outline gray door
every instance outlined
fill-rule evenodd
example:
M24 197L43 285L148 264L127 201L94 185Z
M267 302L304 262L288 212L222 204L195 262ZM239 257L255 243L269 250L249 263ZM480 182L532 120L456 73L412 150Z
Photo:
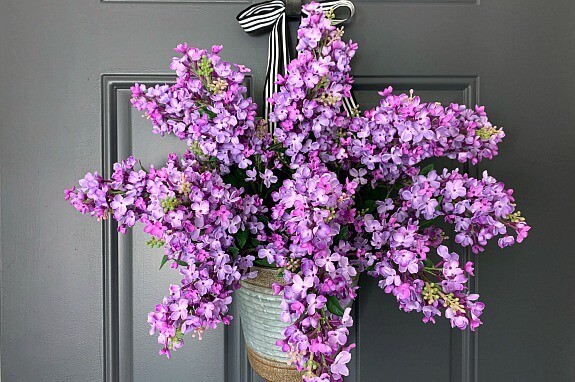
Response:
M109 168L111 162L133 153L146 162L159 163L168 151L185 149L181 142L152 135L148 124L129 108L128 86L136 81L152 84L172 81L168 68L173 47L183 41L203 47L222 42L225 58L253 68L252 94L260 101L265 67L267 37L247 36L235 22L235 15L251 1L153 0L63 0L41 1L4 0L0 1L1 250L1 381L127 381L256 382L245 361L237 324L211 333L201 342L192 340L169 361L157 355L156 339L147 335L146 313L160 300L174 274L158 268L159 254L146 248L141 230L119 239L110 227L79 215L63 201L63 191L89 170ZM534 229L524 244L503 251L493 247L480 256L476 288L487 303L483 326L476 334L453 332L443 320L434 326L421 324L420 317L399 312L393 299L380 291L372 280L362 278L355 336L358 342L351 381L573 381L575 377L575 304L572 245L574 204L572 168L575 163L575 79L575 2L562 0L356 0L357 14L346 27L347 35L361 44L354 63L357 97L365 108L377 101L376 91L390 84L400 91L412 88L426 100L486 105L492 120L506 129L508 137L495 161L464 170L474 173L485 168L515 189L521 209Z

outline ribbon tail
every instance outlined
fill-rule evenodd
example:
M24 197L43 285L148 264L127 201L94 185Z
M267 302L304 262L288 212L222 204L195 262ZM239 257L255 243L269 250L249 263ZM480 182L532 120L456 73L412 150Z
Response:
M290 54L288 45L289 33L288 26L285 14L281 14L275 23L269 38L268 59L268 64L266 80L264 91L264 117L268 122L268 130L272 135L277 123L269 121L269 116L272 111L272 106L268 100L272 98L273 94L279 91L280 86L276 84L277 74L284 74L290 59Z
M346 97L343 98L343 106L349 118L356 116L359 109L359 105L354 94L352 89L350 89L350 96Z

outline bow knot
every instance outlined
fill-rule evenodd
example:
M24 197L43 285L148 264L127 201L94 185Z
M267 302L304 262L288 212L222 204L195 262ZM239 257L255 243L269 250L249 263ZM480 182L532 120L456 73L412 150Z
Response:
M299 8L301 1L285 0L269 0L251 6L239 13L237 19L242 28L248 33L265 30L272 28L269 38L267 71L264 92L264 117L267 121L271 110L271 105L269 100L275 92L279 91L279 87L276 83L277 74L285 74L290 58L289 30L287 21L287 17L292 15L299 16L298 12L293 12L295 2ZM346 21L354 15L356 9L350 0L331 0L320 3L325 12L335 13L340 8L346 9L350 14L346 17L332 19L332 24L337 25ZM349 115L353 112L350 108L355 107L355 101L351 98L343 103ZM269 129L273 133L274 124L268 122ZM307 14L304 8L303 13Z

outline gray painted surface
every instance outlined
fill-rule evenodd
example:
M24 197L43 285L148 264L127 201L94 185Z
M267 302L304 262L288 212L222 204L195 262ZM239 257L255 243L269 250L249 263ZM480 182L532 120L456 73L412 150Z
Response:
M121 157L130 152L157 163L167 151L183 147L180 142L151 135L149 126L128 108L125 86L133 77L105 75L134 74L153 82L164 82L173 47L183 40L204 47L223 42L225 58L253 68L255 96L261 95L268 38L247 36L235 22L235 14L247 5L241 2L52 0L44 1L1 0L0 8L0 147L1 353L2 381L146 381L150 380L256 382L246 366L237 323L228 330L217 330L202 343L192 341L169 362L156 356L155 337L148 337L145 314L165 292L168 272L157 272L157 254L144 247L141 232L114 241L108 227L78 214L63 201L63 191L86 172L109 165L111 152ZM478 288L486 303L485 323L478 336L453 332L445 322L426 327L417 316L398 312L394 302L367 279L361 279L357 332L358 345L351 381L575 381L574 262L570 237L575 228L571 170L575 161L575 82L571 71L575 64L575 3L570 1L516 0L419 0L357 0L357 14L345 30L361 47L354 63L359 99L365 106L376 101L375 91L390 83L401 89L413 88L426 99L486 104L492 120L505 128L508 136L497 159L481 166L516 189L520 207L533 226L532 236L522 245L501 251L493 247L480 256ZM102 108L102 100L114 79L121 79L113 106ZM118 141L111 146L106 132L107 121L115 122ZM103 253L116 254L104 262Z
M105 310L104 329L106 378L111 381L144 381L161 380L167 375L176 380L185 380L190 371L194 371L198 381L215 382L224 380L224 333L223 328L214 332L208 332L201 342L189 339L195 346L185 346L181 355L170 360L158 356L153 349L159 347L154 337L142 335L149 328L146 318L151 306L161 301L170 284L179 284L178 272L157 268L163 251L150 249L146 244L146 235L139 229L124 235L117 234L115 223L107 222L103 255L105 267L104 292ZM173 137L158 140L151 144L149 124L130 104L130 86L135 82L150 84L157 82L173 82L173 76L151 75L104 75L102 79L103 100L102 107L104 121L103 138L104 175L109 178L112 164L132 154L144 163L152 163L157 167L165 163L168 153L185 151L185 144Z

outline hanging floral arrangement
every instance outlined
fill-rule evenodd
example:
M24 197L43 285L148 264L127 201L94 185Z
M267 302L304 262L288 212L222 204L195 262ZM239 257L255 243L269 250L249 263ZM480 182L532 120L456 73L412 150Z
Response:
M276 344L307 382L343 381L354 345L348 341L351 304L358 294L357 277L362 273L378 279L380 288L395 298L401 311L419 313L426 324L444 316L454 328L476 330L485 305L466 289L475 267L445 245L446 233L437 223L451 223L456 244L481 253L490 239L497 239L501 248L523 241L530 228L517 210L512 191L485 172L479 180L457 170L450 171L421 165L425 160L443 157L474 164L494 157L505 134L489 122L483 107L468 108L457 104L425 103L412 94L395 95L390 87L382 90L379 106L362 112L346 106L351 98L350 62L358 45L342 39L343 31L332 24L333 13L325 13L319 3L307 4L298 33L297 56L276 79L277 90L271 95L268 118L257 117L257 105L247 96L243 80L249 68L220 59L221 46L214 46L210 51L179 44L170 67L178 75L175 85L133 86L131 104L149 118L157 135L173 134L188 144L186 153L169 155L165 166L144 168L132 157L114 165L110 180L89 172L76 187L66 190L66 199L81 213L118 222L118 231L123 233L139 221L151 238L148 244L165 248L161 265L167 264L181 274L181 285L170 285L168 294L149 315L148 321L161 346L160 353L169 356L184 343L185 338L230 322L229 305L244 281L258 278L257 269L274 269L278 278L269 285L281 302L281 319L286 324Z

